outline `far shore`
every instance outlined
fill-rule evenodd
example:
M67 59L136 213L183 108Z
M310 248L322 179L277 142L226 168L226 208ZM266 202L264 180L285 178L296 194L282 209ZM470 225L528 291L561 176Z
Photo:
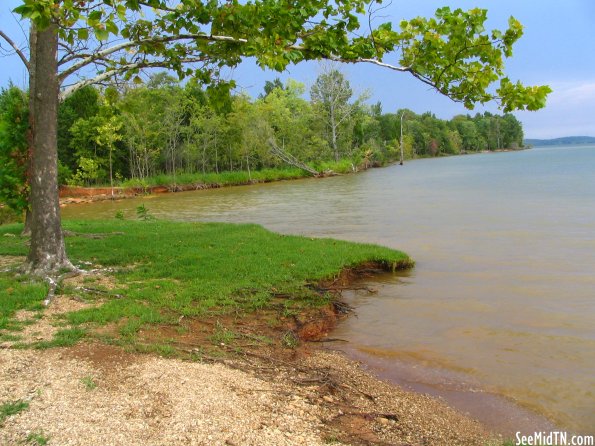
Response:
M385 167L399 163L395 160L383 165L372 163L363 163L357 166L343 163L340 170L326 170L315 176L299 169L291 169L289 173L281 168L276 175L276 169L266 169L270 175L259 175L259 171L253 172L254 176L245 171L237 172L246 178L227 180L216 177L220 174L212 174L215 179L211 181L203 181L181 182L173 181L173 177L167 176L170 180L162 184L148 184L141 186L105 186L89 187L62 185L59 192L61 205L66 205L108 200L117 200L131 198L146 195L214 189L225 187L242 186L309 178L324 178L333 176L363 172L371 168ZM509 148L477 151L443 156L457 156L478 154L521 151L531 149L529 147ZM406 159L406 162L424 158Z

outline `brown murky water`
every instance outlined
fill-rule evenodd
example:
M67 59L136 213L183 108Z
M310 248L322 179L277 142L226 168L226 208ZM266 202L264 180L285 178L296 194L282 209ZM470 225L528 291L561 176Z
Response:
M69 206L62 211L65 218L113 218L118 209L131 219L141 202L159 219L257 222L275 231L378 243L407 251L417 262L416 268L406 273L382 277L372 283L379 293L348 295L357 308L357 316L343 323L332 336L350 341L345 348L382 375L415 389L435 393L505 432L552 428L531 413L541 414L562 428L583 433L595 433L595 147L547 149L416 161L348 176L173 194L113 202Z

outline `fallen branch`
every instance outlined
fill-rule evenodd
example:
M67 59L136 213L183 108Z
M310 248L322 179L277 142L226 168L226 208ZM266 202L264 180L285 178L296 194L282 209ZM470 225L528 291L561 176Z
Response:
M339 386L352 391L359 393L368 399L373 402L376 402L376 398L373 396L354 387L348 385L344 383L340 383Z
M336 313L343 314L348 314L354 312L354 307L346 303L339 300L337 300L332 303L334 309Z
M327 339L314 340L310 340L306 342L316 343L335 342L343 342L347 343L350 341L338 338L325 338Z
M346 416L354 416L361 417L367 420L372 420L380 418L384 418L388 420L398 421L398 417L393 414L380 413L372 412L344 412L336 415L335 414L335 418Z
M111 293L112 292L96 288L90 287L76 287L75 289L78 291L82 291L93 294L99 294L106 295L113 298L120 299L124 297L123 295Z
M289 164L299 168L308 172L314 176L319 176L320 172L317 171L299 160L289 153L278 147L273 138L269 138L268 142L271 148L271 153L279 158L283 161Z
M353 291L366 291L371 294L376 294L378 291L375 289L370 287L364 286L352 286L348 285L346 286L342 286L320 287L316 288L321 291L342 291L346 290Z

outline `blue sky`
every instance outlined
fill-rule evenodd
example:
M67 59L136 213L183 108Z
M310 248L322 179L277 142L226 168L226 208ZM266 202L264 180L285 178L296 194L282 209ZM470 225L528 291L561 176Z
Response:
M488 9L488 28L506 28L508 16L514 15L525 27L525 34L515 46L514 56L506 62L506 72L513 81L519 79L526 84L549 84L554 90L545 109L535 112L518 112L514 114L523 122L526 138L548 138L572 135L584 135L595 136L595 38L593 33L595 26L595 0L542 0L538 1L520 0L461 0L457 1L437 0L393 0L392 5L382 13L385 17L377 22L392 21L396 23L403 18L432 15L436 8L443 6L468 8L479 7ZM460 113L467 113L466 109L431 90L425 85L407 75L368 65L344 65L343 69L355 90L361 92L368 89L371 94L370 102L382 102L385 113L400 108L409 108L419 113L430 111L442 118L449 118ZM255 96L260 93L266 80L271 80L278 76L283 79L292 78L305 83L308 87L314 82L319 68L316 63L307 63L294 66L284 73L263 71L248 60L230 74L237 82L240 88ZM26 72L15 55L1 59L0 86L6 86L10 80L20 86L26 85ZM9 10L18 4L19 0L3 0L0 9L0 29L8 32L20 43L24 38ZM477 107L476 111L498 111L494 104L486 107Z

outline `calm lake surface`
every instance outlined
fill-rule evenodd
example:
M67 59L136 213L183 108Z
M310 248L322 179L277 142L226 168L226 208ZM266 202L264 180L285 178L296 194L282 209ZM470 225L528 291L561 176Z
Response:
M440 395L454 405L503 431L513 432L518 429L549 428L534 412L550 419L556 426L583 433L595 433L595 146L535 148L527 151L419 160L353 175L165 195L112 202L75 205L62 209L64 218L113 218L118 209L134 219L136 206L142 203L158 218L192 221L258 222L275 231L376 243L404 250L416 260L416 268L403 274L386 275L368 282L378 293L351 293L345 297L357 307L357 316L344 321L332 336L349 342L336 344L380 374L413 389Z

